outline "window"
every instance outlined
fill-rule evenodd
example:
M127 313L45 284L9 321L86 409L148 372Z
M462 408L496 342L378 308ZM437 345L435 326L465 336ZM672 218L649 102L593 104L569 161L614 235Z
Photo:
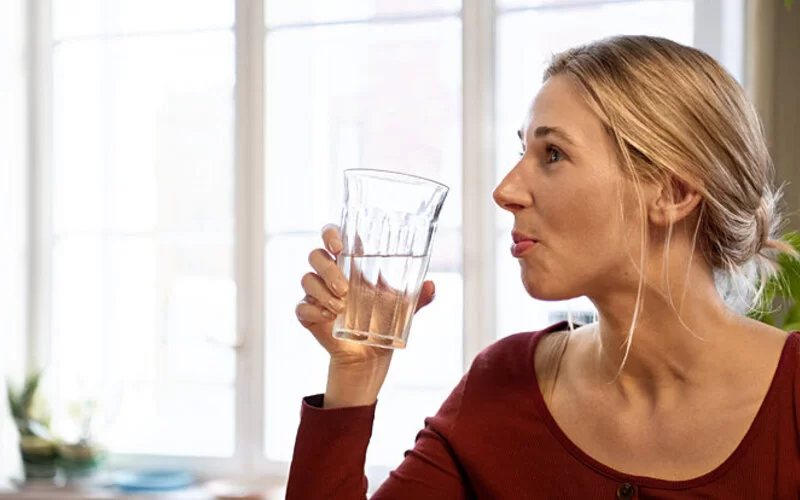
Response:
M592 307L584 298L564 303L533 302L520 285L516 263L507 254L511 217L490 205L492 187L515 162L518 145L514 136L551 53L607 35L622 33L654 34L697 45L723 60L741 80L742 36L728 26L742 24L742 0L707 2L688 0L346 0L38 0L34 39L43 40L41 68L26 85L21 58L21 0L0 5L0 70L0 105L12 112L0 114L0 224L11 229L13 244L0 246L0 270L12 272L12 289L0 284L1 307L24 311L15 293L33 275L30 314L43 328L29 327L37 363L49 362L60 397L99 397L103 403L107 441L118 463L179 464L213 472L284 474L292 451L301 397L325 389L327 355L293 317L308 253L320 244L320 227L338 221L345 168L377 168L418 174L450 185L428 276L437 282L437 301L416 318L408 350L397 352L379 404L368 460L374 487L410 446L425 417L435 412L477 352L495 338L561 320L570 308L578 320L591 319ZM33 146L31 229L24 226L26 139ZM25 137L25 89L38 110L34 137ZM29 230L38 236L27 274L20 265ZM13 328L23 329L24 312Z
M51 238L48 242L52 258L52 324L50 354L60 396L100 396L113 423L107 429L110 448L116 453L226 457L234 454L235 309L236 289L233 278L234 218L233 96L235 77L232 2L221 0L163 2L134 0L95 1L53 0L52 7L53 129Z
M343 171L349 168L375 168L421 175L443 182L452 188L443 210L428 276L437 282L437 305L417 316L409 343L415 348L396 354L376 416L375 433L368 460L373 464L392 465L413 440L424 416L435 412L462 374L461 327L453 318L462 318L461 206L461 27L458 1L410 2L404 0L373 0L349 3L349 9L332 9L323 2L268 2L266 46L266 224L265 450L269 460L289 461L293 448L294 434L285 430L298 427L298 398L324 389L327 371L326 354L294 318L294 305L302 296L298 279L308 270L307 253L320 245L320 229L325 223L338 221L342 197ZM304 359L297 363L285 363L286 359Z
M28 231L26 227L27 197L28 186L26 165L28 156L27 139L27 104L26 51L25 2L21 0L8 0L0 3L0 95L0 179L0 230L3 236L0 245L0 316L0 363L5 375L22 375L25 353L25 331L27 323L27 267Z

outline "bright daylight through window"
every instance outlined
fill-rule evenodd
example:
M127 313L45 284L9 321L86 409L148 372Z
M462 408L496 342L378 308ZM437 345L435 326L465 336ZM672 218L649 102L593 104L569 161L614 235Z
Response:
M533 301L521 287L518 265L508 254L512 217L490 205L493 185L475 179L499 181L516 162L520 144L515 135L551 54L611 34L655 34L687 44L698 44L697 0L496 0L493 15L465 16L465 12L489 12L479 0L345 0L52 0L34 39L46 41L32 84L25 81L23 25L7 21L24 17L24 2L4 0L0 6L0 222L12 243L0 245L0 313L15 320L0 325L0 333L18 329L7 349L21 350L25 318L41 318L30 345L44 353L53 386L61 399L98 398L107 421L102 434L114 456L176 459L190 467L222 463L241 473L267 470L280 476L291 458L302 397L325 390L327 355L294 318L309 251L321 245L320 228L339 221L345 168L372 168L421 175L451 187L439 224L428 278L436 281L436 301L415 319L408 349L396 354L379 405L367 462L375 479L400 462L426 417L433 414L458 381L475 353L495 338L540 328L564 318L569 309L578 321L592 320L593 309L584 298L558 304ZM48 150L38 152L30 215L27 211L25 109L28 90L41 111L34 126ZM35 231L38 259L26 265L27 214ZM486 248L465 255L462 242L478 228ZM30 315L16 299L13 291L33 286ZM479 221L464 193L479 193L486 217ZM492 332L478 332L469 314L495 319ZM466 125L486 136L480 144L463 139ZM486 56L464 47L483 39ZM491 112L482 112L475 95L491 103ZM486 144L491 144L491 155L476 161ZM731 54L724 40L715 46ZM480 117L465 125L464 116Z

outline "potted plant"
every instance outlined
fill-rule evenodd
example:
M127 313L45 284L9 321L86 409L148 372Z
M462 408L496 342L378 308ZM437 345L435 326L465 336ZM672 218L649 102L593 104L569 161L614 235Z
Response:
M105 460L105 448L98 443L93 432L95 418L97 411L97 405L96 401L89 399L69 402L67 406L67 414L74 432L70 432L70 439L62 440L58 445L58 465L68 480L77 480L90 479Z
M53 479L56 474L56 465L57 449L50 430L50 416L46 401L40 392L41 372L35 372L26 377L21 387L17 388L11 382L7 383L8 391L8 399L11 413L20 435L20 450L26 480L45 479Z
M796 257L782 253L778 258L777 272L763 283L763 293L758 305L749 315L752 318L787 331L800 330L800 260ZM800 256L800 232L789 232L782 239L793 247Z

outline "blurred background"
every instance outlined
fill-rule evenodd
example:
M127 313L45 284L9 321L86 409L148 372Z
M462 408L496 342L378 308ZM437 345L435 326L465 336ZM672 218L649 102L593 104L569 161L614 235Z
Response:
M616 33L657 35L698 47L721 61L746 89L762 115L790 212L800 206L800 6L782 0L149 0L0 0L0 367L14 389L26 374L43 371L39 391L52 440L102 443L105 468L169 468L189 471L197 477L258 476L280 485L289 466L302 396L324 391L327 355L293 318L309 251L320 244L319 228L339 218L345 168L378 168L422 175L450 185L429 275L437 284L437 301L416 318L407 350L396 354L378 409L368 460L369 476L376 485L411 446L424 417L433 414L478 352L497 338L542 327L565 318L569 310L578 321L592 318L591 304L580 298L565 304L537 302L526 296L508 249L512 218L491 205L491 189L517 161L517 131L552 53ZM18 430L8 408L1 407L0 478L21 478Z

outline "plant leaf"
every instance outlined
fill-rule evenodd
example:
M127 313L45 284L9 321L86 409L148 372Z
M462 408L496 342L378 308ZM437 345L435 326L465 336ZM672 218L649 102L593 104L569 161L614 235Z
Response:
M784 325L782 329L785 331L800 331L800 322L796 323L788 323Z
M783 254L779 256L778 261L780 268L780 279L784 288L780 290L780 294L788 307L791 300L792 306L796 304L800 304L800 260L792 256ZM797 250L800 245L800 236L796 233L790 233L783 239ZM785 322L794 322L796 318L787 317ZM787 313L787 315L791 312L791 308Z
M787 10L791 10L794 0L784 0L785 6Z
M798 323L800 323L800 303L796 302L788 308L785 316L783 321L784 325Z
M20 397L20 401L24 409L25 417L27 417L35 394L38 389L41 378L41 373L35 372L27 375Z
M749 316L770 325L781 326L775 322L775 313L786 312L782 315L778 314L782 319L781 324L786 325L794 323L800 323L800 260L793 255L778 254L776 273L763 283L763 291L757 306ZM792 231L783 235L781 239L790 245L800 256L800 233Z
M8 384L7 389L7 395L10 409L12 417L16 419L23 418L23 413L24 411L20 402L20 398L15 388Z

